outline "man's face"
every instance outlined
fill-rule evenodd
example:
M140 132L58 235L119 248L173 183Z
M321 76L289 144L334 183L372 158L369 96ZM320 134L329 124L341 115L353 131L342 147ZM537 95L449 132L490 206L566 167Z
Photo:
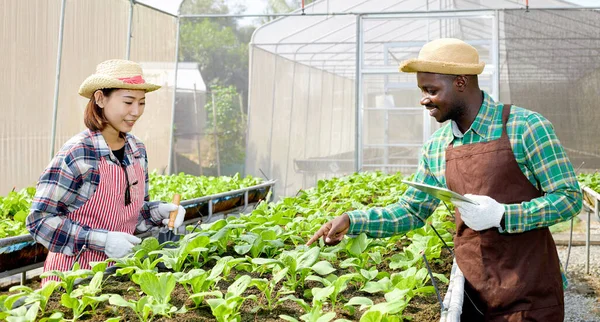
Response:
M417 72L417 78L418 86L421 90L422 94L421 105L425 106L431 116L435 118L437 122L442 123L448 120L457 118L462 111L462 107L458 98L454 83L456 77L452 75L435 74L431 73Z

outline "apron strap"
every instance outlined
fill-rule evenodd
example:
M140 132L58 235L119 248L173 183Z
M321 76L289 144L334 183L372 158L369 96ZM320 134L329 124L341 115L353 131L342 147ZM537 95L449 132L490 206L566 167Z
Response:
M507 127L506 129L507 123L509 118L512 105L513 104L504 104L503 106L502 115L502 119L503 129L502 136L508 136L507 131Z

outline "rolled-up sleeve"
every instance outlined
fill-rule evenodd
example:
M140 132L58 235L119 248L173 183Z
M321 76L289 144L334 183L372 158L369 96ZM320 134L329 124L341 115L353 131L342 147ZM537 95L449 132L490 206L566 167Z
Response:
M68 153L56 156L42 174L39 180L31 207L31 211L26 220L27 228L35 240L46 247L52 252L61 253L71 256L79 252L84 245L93 250L104 251L104 243L92 239L90 235L91 228L76 223L67 218L66 214L75 210L87 200L90 191L83 192L92 188L88 176L92 169L72 154Z
M349 234L357 235L364 232L370 237L388 237L397 234L401 234L420 227L424 226L424 220L430 216L439 204L438 200L412 187L408 187L404 194L397 203L384 207L377 207L366 210L357 210L348 212L350 223ZM427 154L424 152L413 181L434 185L440 185L432 174L429 168L427 160Z
M519 233L539 228L550 226L559 222L567 220L578 214L582 208L582 194L573 167L557 137L552 124L538 113L533 113L528 117L522 139L527 161L527 168L532 171L544 195L527 202L505 205L505 224L507 233Z

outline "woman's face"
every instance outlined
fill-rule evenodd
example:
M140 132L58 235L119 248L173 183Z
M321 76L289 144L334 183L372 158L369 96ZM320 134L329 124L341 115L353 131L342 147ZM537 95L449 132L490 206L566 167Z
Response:
M108 97L101 95L100 99L96 99L97 103L103 110L105 118L108 122L106 130L114 129L118 132L127 133L131 131L135 123L143 114L145 106L145 91L141 90L118 89L112 92Z

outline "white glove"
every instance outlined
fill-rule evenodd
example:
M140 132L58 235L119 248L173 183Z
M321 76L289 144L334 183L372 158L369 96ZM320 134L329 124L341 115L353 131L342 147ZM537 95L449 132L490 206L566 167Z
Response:
M468 227L476 231L480 231L495 227L499 227L503 216L505 212L504 206L488 196L467 194L464 196L475 201L480 205L475 205L464 201L453 199L452 202L458 209L462 219Z
M104 238L104 251L106 255L110 258L121 258L129 254L134 246L140 243L143 241L139 238L130 234L122 232L115 232L111 231L106 233L104 232L92 232L94 239L102 241Z
M182 224L184 220L185 214L185 210L182 206L178 206L172 203L162 203L158 205L157 210L159 214L163 219L162 221L163 225L167 226L169 222L170 211L178 210L177 216L174 222L174 229L179 228Z

